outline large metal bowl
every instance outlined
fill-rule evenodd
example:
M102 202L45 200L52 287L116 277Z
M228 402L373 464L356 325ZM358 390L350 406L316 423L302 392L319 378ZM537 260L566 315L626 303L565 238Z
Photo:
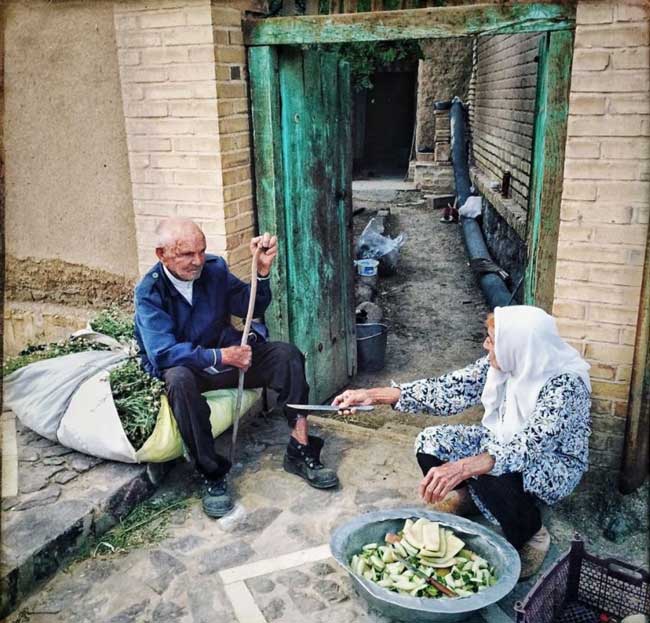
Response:
M368 601L369 605L384 615L397 620L416 623L464 621L469 614L500 600L512 590L518 580L520 571L520 560L517 552L506 540L489 529L467 519L449 514L430 511L420 508L402 508L365 514L335 529L331 536L330 547L336 561L349 572L358 592ZM386 533L401 530L405 519L421 517L438 522L451 529L466 543L467 547L486 559L495 569L498 580L496 584L472 596L452 598L419 598L401 595L383 588L351 572L349 562L352 556L360 551L363 545L372 542L383 542Z

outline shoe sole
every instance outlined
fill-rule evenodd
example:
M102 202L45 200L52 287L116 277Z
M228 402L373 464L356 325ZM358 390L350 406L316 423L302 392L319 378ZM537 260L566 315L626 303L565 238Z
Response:
M318 489L329 489L338 486L339 482L338 478L330 483L326 484L319 484L312 482L308 479L298 470L294 468L289 464L285 461L283 464L283 467L286 472L300 477L308 484L312 487Z
M217 512L211 511L202 503L202 508L204 512L208 517L216 519L223 517L234 509L234 504L230 506L227 510Z

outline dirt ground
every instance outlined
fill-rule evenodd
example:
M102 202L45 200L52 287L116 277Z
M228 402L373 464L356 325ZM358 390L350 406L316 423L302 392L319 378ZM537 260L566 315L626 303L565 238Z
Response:
M401 250L396 274L379 278L377 295L374 302L381 307L389 330L385 366L380 372L359 372L349 387L373 387L390 385L391 381L402 382L434 376L465 366L483 355L482 343L485 333L483 323L488 310L474 276L469 269L463 244L461 229L458 225L440 222L441 211L428 209L421 193L404 189L396 194L387 187L383 198L381 192L383 185L378 181L372 195L372 206L390 209L385 232L392 237L404 232L408 238ZM373 413L353 416L346 418L361 426L397 428L412 426L419 429L440 419L428 416L401 414L387 407L378 407ZM377 209L368 208L354 217L355 240L368 222L377 213ZM477 417L478 412L474 411L452 418L446 418L446 423L466 422ZM354 190L355 205L368 205L364 191Z

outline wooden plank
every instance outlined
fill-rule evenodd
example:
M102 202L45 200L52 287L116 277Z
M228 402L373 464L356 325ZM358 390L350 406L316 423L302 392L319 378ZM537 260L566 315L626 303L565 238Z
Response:
M284 45L318 43L420 39L563 30L574 29L575 7L568 5L510 3L497 5L486 4L349 14L298 17L294 18L273 18L261 20L250 19L243 22L244 40L247 45Z
M350 339L354 330L350 325L352 311L351 234L347 226L346 209L351 214L350 193L344 194L340 186L350 184L349 165L340 163L344 148L349 157L349 137L341 143L341 132L349 132L347 115L344 120L341 111L349 115L349 88L346 84L343 102L339 96L338 60L335 55L283 46L278 53L281 109L284 199L287 248L287 276L291 341L302 351L306 359L306 375L311 388L310 400L321 403L347 383L355 361L349 361Z
M343 333L341 337L345 342L345 357L347 364L347 374L349 378L356 374L357 364L356 331L354 306L353 243L352 166L353 162L352 153L351 117L352 99L350 73L350 68L347 62L339 61L338 111L339 117L337 125L339 130L338 145L338 197L339 201L338 220L341 241L339 266L340 266L342 294L341 305L344 315Z
M320 0L305 0L305 15L319 15L319 10Z
M573 52L573 34L569 32L550 32L540 42L540 64L536 107L537 113L533 143L533 156L529 200L528 247L528 263L526 271L524 298L526 303L541 307L550 313L553 303L558 234L559 230L570 84L571 63Z
M281 124L285 213L287 246L287 288L290 305L290 332L291 340L305 356L307 381L312 389L312 401L314 386L313 344L310 333L309 318L303 312L305 301L314 302L317 293L312 274L305 273L304 266L310 264L309 247L302 242L310 239L309 232L304 231L304 221L300 217L309 201L310 187L305 181L306 162L311 156L305 141L305 133L311 125L311 117L305 101L303 54L299 48L281 48L279 55L279 75L281 106Z
M257 212L260 231L267 231L278 236L278 255L271 275L272 301L265 315L265 319L273 340L290 341L287 277L287 248L283 183L283 172L280 131L280 106L278 82L276 78L278 69L277 51L269 47L257 47L249 49L249 66L253 130Z
M650 227L647 236L644 271L642 283L630 389L624 448L624 454L619 483L620 491L624 494L631 493L641 486L648 477L650 458L649 446L650 414Z

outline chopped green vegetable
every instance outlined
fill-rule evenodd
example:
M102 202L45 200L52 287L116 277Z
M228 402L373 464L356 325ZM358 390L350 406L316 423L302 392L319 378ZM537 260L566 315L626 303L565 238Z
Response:
M351 572L368 580L376 582L382 588L405 595L436 598L447 597L442 592L445 586L459 597L469 596L496 584L497 578L494 570L485 559L470 550L452 531L426 519L421 518L416 521L407 518L403 530L396 535L388 533L385 544L369 543L363 546L361 551L350 559ZM443 587L439 589L428 583L426 577L433 578ZM417 571L407 568L402 561L407 561Z

